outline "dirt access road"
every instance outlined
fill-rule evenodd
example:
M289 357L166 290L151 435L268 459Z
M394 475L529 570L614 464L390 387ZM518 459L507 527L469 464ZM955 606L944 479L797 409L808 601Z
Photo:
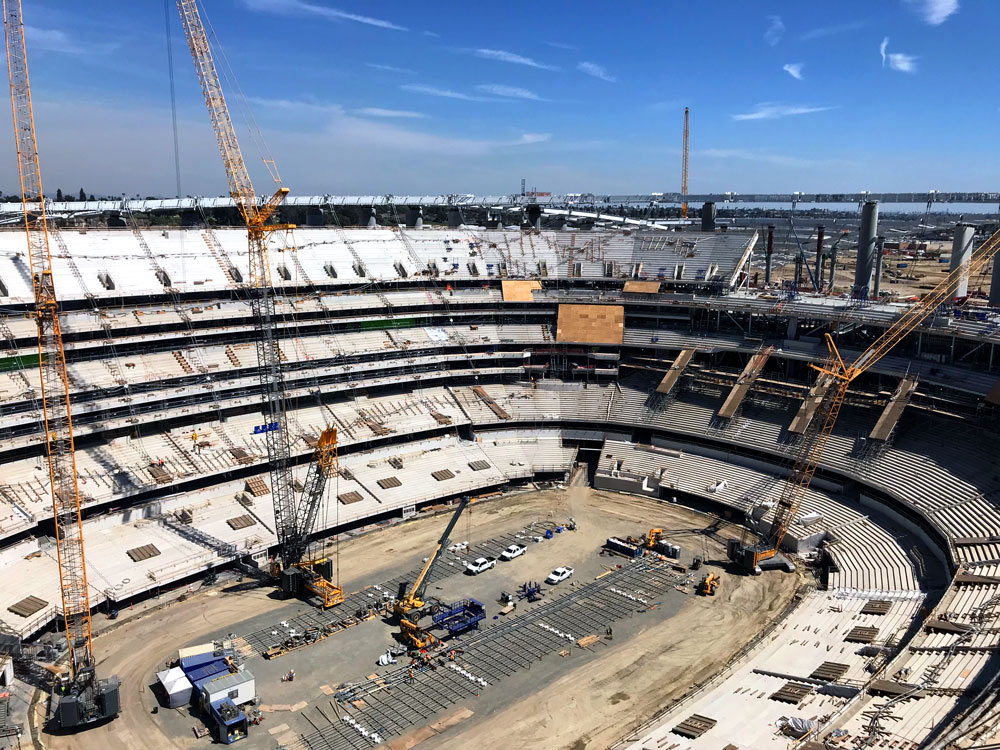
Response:
M636 621L636 633L622 632L608 648L582 659L553 683L535 686L528 681L500 684L497 702L471 704L472 718L421 744L421 748L466 748L547 747L605 748L631 726L640 723L692 683L702 680L717 669L787 603L799 581L796 576L774 574L754 579L724 575L724 585L714 599L690 597L676 616L665 621ZM100 675L118 674L122 681L122 715L115 721L71 737L42 735L46 748L84 750L143 747L148 748L206 747L210 740L166 732L152 709L156 702L149 688L153 675L179 646L200 642L221 631L242 632L241 622L271 612L277 620L304 606L271 598L267 589L236 593L209 591L129 622L94 641ZM642 498L573 487L564 490L524 493L474 507L452 538L478 540L521 528L532 521L577 519L581 530L558 544L584 545L595 551L606 536L627 529L635 534L652 526L664 527L668 538L688 550L722 560L723 546L700 533L711 520L685 509ZM385 579L397 570L415 566L433 546L441 532L442 516L416 520L340 544L340 574L346 591ZM273 741L262 729L244 741L256 747L273 747ZM274 687L262 684L257 688L263 696Z

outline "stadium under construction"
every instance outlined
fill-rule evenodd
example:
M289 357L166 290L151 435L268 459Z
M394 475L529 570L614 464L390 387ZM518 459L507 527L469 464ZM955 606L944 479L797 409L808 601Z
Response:
M274 750L554 747L653 750L991 747L997 740L1000 625L1000 479L994 447L1000 427L1000 236L991 193L750 195L720 194L441 196L258 196L250 182L195 0L176 2L229 181L230 197L159 200L50 201L41 189L20 5L5 3L5 26L22 201L0 205L0 746L45 748L192 747L218 743ZM940 210L951 203L970 209L958 222ZM923 216L885 210L917 204Z

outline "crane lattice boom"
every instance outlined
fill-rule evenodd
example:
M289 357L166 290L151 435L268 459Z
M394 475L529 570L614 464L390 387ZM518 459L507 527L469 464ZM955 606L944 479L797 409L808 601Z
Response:
M275 306L268 260L267 239L272 232L281 228L267 223L287 194L288 189L281 186L267 202L259 204L238 142L196 0L177 0L178 10L202 89L229 182L230 192L246 224L249 244L249 275L244 290L248 297L257 334L255 338L265 423L264 432L270 465L271 486L281 563L286 567L299 561L296 554L304 550L303 539L309 532L304 526L305 519L298 517L291 479L290 449L287 432L285 386L277 340L274 332Z
M689 108L685 107L683 135L682 157L681 194L685 197L688 193L689 159ZM681 207L681 214L682 218L688 218L688 203L684 201Z
M3 5L12 112L29 260L35 302L42 403L55 529L63 615L69 648L71 677L93 664L91 619L75 458L68 382L60 322L60 313L55 291L32 109L20 0L4 0Z
M881 360L901 341L944 304L950 302L963 277L973 276L981 272L1000 250L1000 229L973 253L969 262L955 269L920 300L908 309L870 346L852 363L845 365L830 334L825 334L830 355L823 366L812 366L820 372L819 377L832 377L836 379L824 396L798 447L794 464L783 488L770 528L756 545L742 548L741 559L750 568L775 555L799 511L802 501L816 471L836 422L842 405L852 382Z

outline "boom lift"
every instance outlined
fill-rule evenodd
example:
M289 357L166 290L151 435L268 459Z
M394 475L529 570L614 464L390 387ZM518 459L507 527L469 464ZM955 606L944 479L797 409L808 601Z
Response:
M273 161L265 161L278 187L273 196L262 203L258 201L237 139L196 0L177 0L177 6L204 96L229 182L230 194L247 228L249 249L249 279L240 288L248 297L256 333L255 339L264 418L263 427L270 467L271 489L279 548L277 564L272 570L283 571L298 566L305 551L319 501L315 498L304 497L302 502L296 503L293 492L285 399L285 387L277 339L274 329L276 315L267 247L268 238L276 231L290 229L291 225L269 224L272 217L288 193L288 188L281 186ZM343 598L342 590L326 579L324 600ZM296 577L281 575L281 582L292 585ZM315 566L307 566L317 575Z
M431 572L450 543L450 536L462 513L470 502L470 498L463 497L440 539L433 553L407 592L405 582L400 584L399 594L393 605L393 615L399 619L405 633L406 628L402 624L409 612L422 608L425 604L424 596Z
M755 575L762 572L761 564L774 559L785 536L798 514L801 503L816 471L848 391L852 383L889 353L896 345L943 305L951 301L962 278L979 274L1000 250L1000 229L985 241L972 256L969 262L955 269L919 301L909 308L870 346L851 364L843 362L831 334L825 336L829 354L823 366L811 365L822 376L832 377L835 381L827 390L799 444L794 464L785 484L770 527L755 540L749 538L753 533L744 528L742 539L729 539L728 552L730 558ZM752 508L747 518L754 515Z
M64 730L80 728L119 715L119 678L97 679L92 640L91 617L85 561L83 531L75 458L68 382L60 321L60 311L55 289L33 117L20 0L2 0L13 120L29 262L35 303L42 404L53 511L63 619L68 647L68 673L59 677L50 705L57 725Z

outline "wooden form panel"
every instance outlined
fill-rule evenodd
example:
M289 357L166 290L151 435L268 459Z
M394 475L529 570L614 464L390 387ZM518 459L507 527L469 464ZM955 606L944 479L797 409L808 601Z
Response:
M501 282L502 290L502 297L505 302L516 301L522 301L529 302L533 301L533 291L542 289L541 282L536 280L504 280Z
M621 345L623 341L624 327L624 306L600 305L559 304L556 341L562 343L575 343Z
M623 291L627 293L634 293L655 294L660 292L661 282L657 281L647 281L627 280L624 285Z

